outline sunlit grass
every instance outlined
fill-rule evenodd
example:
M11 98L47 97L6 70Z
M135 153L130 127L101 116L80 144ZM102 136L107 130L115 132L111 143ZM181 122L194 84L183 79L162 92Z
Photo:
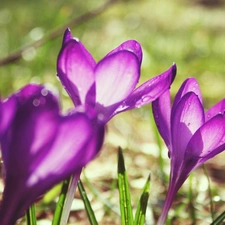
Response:
M172 93L176 92L181 83L188 77L193 76L198 79L203 94L204 104L207 109L225 96L225 66L224 62L225 46L225 6L210 8L195 4L191 1L165 1L132 0L134 1L120 1L113 5L102 14L78 26L71 28L73 35L79 38L98 61L109 51L127 39L136 39L142 44L144 55L140 83L166 70L176 61L178 68L178 73L175 81L171 89ZM117 147L121 146L126 153L125 158L131 186L131 190L134 207L139 197L138 195L150 171L152 172L151 189L149 208L155 219L159 216L168 185L169 160L167 156L167 150L161 141L161 152L156 144L160 141L156 138L151 121L151 110L149 106L115 117L109 124L105 144L99 157L86 168L86 175L91 183L96 187L103 197L109 198L112 205L118 204L118 196L115 185L111 187L116 178L116 167ZM74 1L70 0L64 1L17 1L1 1L0 16L0 57L2 58L41 37L47 32L60 26L72 18L77 16L100 5L103 1ZM57 87L62 99L63 110L74 106L56 78L56 62L58 53L61 46L62 37L46 43L39 48L24 52L20 61L0 67L1 80L0 85L0 91L2 98L30 82L48 83ZM207 189L207 180L202 170L198 169L192 176L192 181L188 180L180 190L169 216L169 224L191 224L191 211L189 199L190 189L190 181L196 218L196 224L203 224L211 222L209 193ZM219 215L224 209L225 202L224 175L215 176L225 170L225 155L221 154L209 163L209 177L211 181L212 193L214 204L215 216ZM94 207L98 213L97 218L101 224L119 224L118 214L109 212L101 201L92 193ZM72 211L71 216L71 224L80 224L84 216L83 211ZM40 218L51 218L51 206L44 214L42 204L37 210ZM88 221L84 220L83 225Z

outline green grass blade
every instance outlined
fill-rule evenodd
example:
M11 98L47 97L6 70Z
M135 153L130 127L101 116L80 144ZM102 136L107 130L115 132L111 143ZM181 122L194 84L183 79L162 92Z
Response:
M195 205L195 199L193 191L192 182L193 174L190 174L189 179L189 192L188 190L189 205L190 217L192 221L192 224L196 224L196 213L194 205Z
M135 216L135 220L134 224L137 225L144 225L145 221L145 217L146 213L147 205L149 197L150 185L150 183L151 175L149 175L147 180L144 186L141 197L140 198L137 209Z
M223 220L224 222L225 216L225 211L215 219L211 224L212 225L218 225L222 224Z
M69 178L65 180L62 185L61 193L59 197L59 199L57 203L56 208L53 219L52 224L53 225L58 225L60 224L63 211L65 202L70 183L70 178Z
M29 225L35 225L37 224L36 219L35 207L33 203L29 208L26 213L26 224Z
M129 187L127 175L125 167L124 160L121 147L118 150L118 184L120 200L120 204L121 216L122 225L133 225L133 217L132 208L131 204Z
M119 211L118 207L113 204L108 200L103 198L101 194L92 184L87 177L84 171L83 170L83 174L84 176L85 182L88 186L88 187L94 195L96 197L101 201L104 205L105 206L110 210L111 210L117 214L118 215L120 215L120 211Z
M85 190L81 181L80 179L78 182L78 188L81 196L84 203L85 207L89 220L91 224L92 225L98 225L97 220L96 220L94 212L91 206L90 202L88 198Z

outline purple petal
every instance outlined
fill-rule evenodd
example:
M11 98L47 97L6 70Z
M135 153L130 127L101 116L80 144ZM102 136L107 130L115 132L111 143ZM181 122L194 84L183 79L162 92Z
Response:
M187 147L186 156L186 157L193 158L203 158L202 163L213 157L220 152L225 149L225 115L223 114L218 114L208 121L199 129L196 132L190 141Z
M126 50L131 52L135 54L136 55L138 59L140 64L141 64L142 60L142 50L141 46L137 41L133 40L129 40L123 43L119 46L107 54L106 57L108 57L108 56L120 51Z
M170 96L170 92L169 90L165 92L158 98L158 99L152 102L152 106L153 114L158 130L160 134L164 140L170 152L171 150L171 140L170 121L171 111Z
M222 100L208 110L205 114L205 120L207 121L209 120L218 114L222 114L221 113L223 114L225 111L225 99Z
M173 148L171 152L172 164L173 170L178 172L179 169L184 159L184 156L187 145L192 136L196 131L204 122L204 112L203 107L197 95L192 92L190 92L183 96L177 105L174 109L174 114L171 115L171 134L172 144Z
M23 149L22 145L27 145L27 140L31 140L32 133L30 130L34 129L36 123L38 122L40 130L43 131L40 135L41 137L38 139L36 138L35 140L39 140L43 139L44 143L44 137L47 138L51 135L56 135L49 131L54 130L52 129L48 130L48 126L44 124L50 124L51 118L59 113L59 107L58 102L56 97L52 95L49 91L42 86L36 85L27 85L18 92L8 99L14 98L18 102L16 110L14 113L15 114L7 131L4 135L2 139L2 147L3 159L5 166L10 168L10 164L13 165L7 161L11 158L10 154L15 154L8 151L7 148L17 149L18 143L16 140L16 137L20 143L22 149ZM8 137L7 134L11 132L10 137L14 135L16 136L15 140L7 141ZM20 157L23 162L24 156L21 151ZM18 126L21 129L17 129ZM24 126L24 131L22 130ZM39 118L37 122L37 118Z
M69 94L75 105L86 104L84 103L90 104L94 104L95 94L95 79L93 71L95 66L93 59L88 52L84 47L81 42L77 41L73 39L67 42L62 48L60 52L58 57L57 70L57 74L61 81L63 85ZM88 98L87 95L93 96L90 98Z
M78 172L92 159L96 156L103 141L104 127L97 125L87 117L86 113L76 112L67 116L60 116L58 110L58 105L51 93L46 93L43 95L43 87L39 92L27 98L20 91L19 98L25 97L23 102L18 109L13 122L4 137L2 144L2 151L5 152L3 159L6 171L6 182L2 206L0 213L0 225L13 224L36 198L41 195L57 183ZM15 193L15 187L18 187Z
M197 81L195 78L189 78L185 80L181 86L175 97L173 106L176 107L176 106L180 100L185 94L189 92L193 92L198 96L200 101L202 102L202 97L198 82Z
M126 51L120 51L105 58L101 61L100 61L96 67L95 73L96 77L96 100L99 105L99 108L103 107L100 111L104 114L111 114L122 100L123 101L132 92L136 85L139 79L140 73L140 65L137 58L133 53ZM108 112L104 112L104 108L113 105Z
M17 102L15 97L13 96L2 102L0 100L0 142L2 137L10 125L14 117L15 111L16 113L17 106Z
M69 28L67 28L64 34L63 40L62 44L64 45L70 40L74 38L72 36Z
M149 80L134 90L132 94L119 106L115 112L115 114L116 114L123 111L134 108L138 108L150 103L151 102L155 100L162 94L170 88L170 86L174 79L176 74L176 65L174 64L171 68L160 75L157 76Z

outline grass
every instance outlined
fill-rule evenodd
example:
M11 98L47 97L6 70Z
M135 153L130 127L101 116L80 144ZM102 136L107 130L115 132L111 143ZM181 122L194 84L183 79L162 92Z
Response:
M188 77L193 76L198 79L203 95L204 104L207 109L225 96L225 67L224 63L225 43L225 23L224 4L217 7L207 7L197 4L193 1L163 0L159 1L139 0L120 0L98 16L86 22L71 28L73 35L80 39L98 61L112 49L127 39L137 39L143 47L144 55L140 83L168 69L174 61L178 65L178 73L171 90L174 95L183 81ZM124 154L131 187L132 199L134 207L140 195L142 187L150 171L152 175L150 201L148 212L154 219L159 216L166 192L169 167L169 161L165 147L162 142L162 157L160 158L157 143L151 121L151 108L147 106L142 109L135 110L116 116L109 124L104 148L99 157L86 167L86 175L91 183L102 193L102 197L109 199L110 204L118 205L118 194L114 184L116 177L116 151L118 144L124 148ZM60 0L56 1L25 1L2 0L0 11L0 58L4 58L9 54L36 40L52 30L61 26L73 18L100 5L103 1ZM63 110L73 107L70 100L55 76L57 55L61 46L62 36L46 43L42 46L23 53L22 59L13 63L0 67L1 80L0 85L0 93L3 98L30 82L48 83L55 86L62 97L62 106ZM205 224L211 222L210 203L207 180L201 167L193 174L192 179L186 182L177 197L169 216L169 224ZM213 199L215 216L219 215L224 209L224 183L225 155L221 154L206 165L208 169ZM119 224L120 221L117 214L108 211L104 205L90 192L93 206L97 214L97 218L100 224ZM73 210L71 214L70 224L87 224L85 212ZM41 204L37 216L47 219L52 217L52 206L48 204L46 212L42 210ZM165 173L164 181L160 175L159 162ZM193 202L189 202L190 190L193 197ZM194 223L191 218L191 213L196 218Z

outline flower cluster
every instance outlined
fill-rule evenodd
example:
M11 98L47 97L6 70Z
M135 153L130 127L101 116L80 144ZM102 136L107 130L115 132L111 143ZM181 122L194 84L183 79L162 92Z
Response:
M81 169L95 158L100 150L104 140L105 126L112 117L121 112L135 108L141 107L152 102L153 115L159 131L168 149L171 162L170 182L168 192L162 212L157 224L163 225L176 194L191 172L196 168L225 149L225 100L221 101L204 113L201 93L197 82L193 77L185 80L176 95L172 107L170 99L170 87L176 75L176 67L174 63L168 70L137 87L140 76L142 57L142 50L140 44L134 40L128 40L110 52L97 63L81 42L72 36L68 28L64 35L62 46L57 61L57 75L74 103L75 107L66 113L62 115L57 96L44 86L36 84L28 84L4 100L0 100L0 143L4 168L4 179L5 185L2 202L0 206L0 225L14 225L28 208L40 196L55 185L73 175L80 176Z
M70 30L66 30L63 40L62 48L58 56L57 69L57 74L74 103L75 107L66 114L61 114L58 99L51 91L42 85L32 84L27 85L4 100L0 101L0 141L5 174L4 175L5 185L2 202L0 208L0 225L14 225L16 220L21 217L30 205L40 196L56 184L75 174L79 175L82 168L96 156L101 148L103 142L105 125L114 115L127 110L145 105L159 98L164 92L168 90L176 75L176 64L163 73L149 80L137 88L135 88L139 80L142 57L142 52L140 44L134 40L126 41L106 55L101 61L97 63L81 42L71 36Z

